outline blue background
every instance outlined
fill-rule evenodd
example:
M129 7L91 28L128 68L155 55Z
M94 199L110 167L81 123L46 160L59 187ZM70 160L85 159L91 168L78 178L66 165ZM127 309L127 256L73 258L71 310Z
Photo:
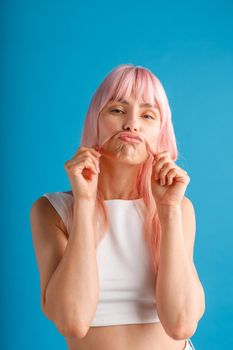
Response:
M40 308L39 276L32 243L29 219L29 213L32 203L45 192L64 191L71 189L64 167L65 161L71 158L79 145L83 122L93 93L112 68L123 63L147 66L162 81L170 103L180 157L176 163L189 173L191 180L186 193L195 206L197 227L194 258L196 267L206 293L206 310L192 339L197 350L229 349L233 347L232 332L233 327L232 242L233 227L232 220L232 159L233 27L233 1L168 1L163 3L159 1L125 1L111 2L102 0L93 2L63 1L9 1L1 1L1 104L2 200L1 211L3 220L2 245L1 332L1 344L4 349L66 349L65 341L52 322L45 317Z

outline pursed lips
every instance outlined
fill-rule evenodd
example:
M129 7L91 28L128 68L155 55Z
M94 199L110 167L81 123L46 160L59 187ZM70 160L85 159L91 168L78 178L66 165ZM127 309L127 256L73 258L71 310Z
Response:
M137 135L133 135L128 133L123 133L121 134L120 134L119 138L125 139L128 140L133 140L138 142L142 142L142 141L141 137Z

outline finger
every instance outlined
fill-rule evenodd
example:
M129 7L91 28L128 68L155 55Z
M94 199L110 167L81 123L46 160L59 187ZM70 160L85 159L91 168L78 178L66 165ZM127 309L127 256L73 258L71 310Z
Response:
M101 155L102 154L95 149L90 147L80 146L75 153L75 155L73 156L87 152L92 154L97 157L100 157ZM96 146L98 147L97 144Z
M177 167L176 168L182 171L187 174L187 171L186 171L175 163L173 164Z
M160 157L168 157L166 158L171 159L171 155L169 151L162 151L156 154Z
M170 170L169 171L166 176L167 178L167 184L168 186L172 184L173 180L173 179L176 175L177 174L175 169L174 168Z
M161 161L162 162L173 162L175 164L171 157L170 153L166 151L161 151L163 152L160 152L154 155L155 162L156 164Z
M96 172L98 173L99 171L99 166L97 162L98 162L94 156L90 155L87 158L85 155L81 154L77 156L76 157L76 158L72 160L69 161L69 164L67 164L67 169L69 169L77 164L79 168L81 164L91 164L89 165L94 166Z
M96 174L98 174L98 170L97 170L93 161L91 158L88 158L81 162L78 167L80 169L81 167L83 172L84 169L89 169Z
M100 157L101 155L101 149L102 149L99 145L95 145L93 148L93 150L97 157Z
M160 181L161 185L165 185L166 183L166 176L168 172L172 169L176 170L175 169L177 168L175 168L173 163L171 162L166 162L163 167L160 171L159 175L160 179Z
M185 180L183 179L189 178L184 172L183 170L176 167L174 167L168 171L165 176L165 181L163 181L163 185L166 184L166 178L167 180L167 185L171 185L171 182L172 184L174 178L178 179L176 180L180 179Z
M86 151L90 153L96 157L99 158L101 155L101 153L94 148L88 148Z
M81 153L75 156L76 157L69 162L71 162L70 165L72 166L74 161L76 164L76 160L82 160L86 158L91 158L95 164L97 170L99 170L99 156L98 158L92 154L93 153L88 150L83 153Z
M99 173L100 172L99 167L98 161L95 157L90 155L87 159L91 161L94 166L97 173Z
M99 157L95 158L97 157L95 156L90 153L89 157L92 159L98 173L99 171L100 173L99 164Z
M168 166L174 166L175 168L175 166L174 162L170 161L166 160L168 159L162 158L156 163L156 164L154 168L157 176L160 177L163 175L162 170L163 168L163 172ZM169 167L168 171L170 169Z

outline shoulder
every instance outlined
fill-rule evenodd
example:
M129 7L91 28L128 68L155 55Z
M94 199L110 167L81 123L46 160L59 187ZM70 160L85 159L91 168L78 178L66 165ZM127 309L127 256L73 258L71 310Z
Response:
M52 203L51 198L55 196L55 193L49 193L49 198L43 195L37 198L32 204L30 210L30 221L37 225L41 225L42 223L43 222L48 224L50 223L60 228L64 232L66 233L66 227L62 219L57 210L54 206L53 201Z
M41 196L34 201L31 206L30 211L31 214L37 212L43 214L47 214L52 211L52 206L50 202L47 197L43 195L44 196Z

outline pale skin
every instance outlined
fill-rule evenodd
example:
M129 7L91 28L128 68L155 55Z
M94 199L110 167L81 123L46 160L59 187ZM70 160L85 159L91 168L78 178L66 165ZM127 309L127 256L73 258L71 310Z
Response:
M174 192L172 197L165 194L153 179L152 184L153 193L157 203L158 211L163 233L162 237L160 263L157 279L156 295L157 309L161 323L123 325L100 327L90 327L86 325L84 332L65 336L69 349L76 350L94 349L99 350L107 349L118 350L149 350L153 348L157 350L182 350L185 346L185 339L192 336L195 332L197 325L205 310L205 302L204 291L196 271L193 260L193 253L195 237L195 214L191 201L183 195L189 180L187 173L172 162L168 153L163 152L157 156L154 165L155 175L164 180L165 186L171 186L175 179L180 179L180 187ZM99 162L100 171L98 180L105 199L131 199L138 198L138 194L133 192L137 173L140 164L145 161L147 154L146 143L155 145L161 125L159 113L155 108L142 108L137 100L132 95L128 100L128 105L121 103L113 103L105 107L99 117L99 132L100 142L107 137L112 136L103 146L100 151L102 155ZM143 138L143 143L133 144L119 140L115 135L123 131L129 131L140 134ZM85 209L90 211L93 205L86 200ZM66 229L60 219L59 223L63 231ZM91 270L90 275L96 272L96 266ZM73 237L73 246L77 243ZM112 111L117 108L122 112ZM81 264L81 258L77 263Z

